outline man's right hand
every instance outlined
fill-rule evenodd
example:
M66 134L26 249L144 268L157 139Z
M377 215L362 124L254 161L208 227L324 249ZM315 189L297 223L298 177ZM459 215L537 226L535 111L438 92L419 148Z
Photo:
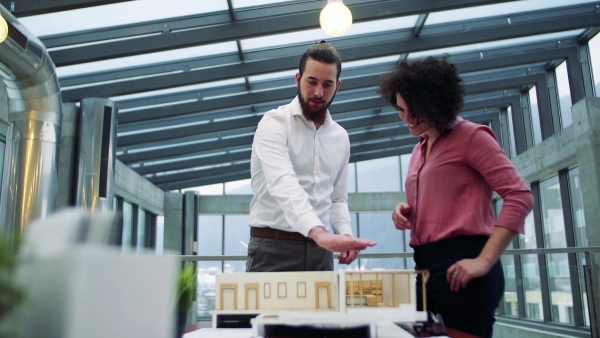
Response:
M310 230L308 237L312 238L319 246L333 252L345 252L355 250L360 251L372 246L376 245L376 242L364 239L343 235L329 233L323 226L316 226Z

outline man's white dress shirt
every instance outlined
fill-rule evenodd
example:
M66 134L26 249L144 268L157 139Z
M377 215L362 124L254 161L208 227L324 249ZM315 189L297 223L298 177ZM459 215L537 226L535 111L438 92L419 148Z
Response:
M250 227L268 227L285 231L298 232L306 236L313 227L323 225L330 233L333 228L335 233L352 235L351 225L347 200L348 164L350 153L350 144L348 135L345 129L331 119L329 111L323 125L318 129L303 116L298 96L290 103L267 112L259 122L252 146L251 165L251 183L254 195L250 205Z

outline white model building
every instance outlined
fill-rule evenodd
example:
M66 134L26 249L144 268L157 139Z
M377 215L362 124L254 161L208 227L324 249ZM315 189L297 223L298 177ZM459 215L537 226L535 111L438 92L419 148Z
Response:
M429 276L429 271L405 270L382 270L380 271L343 271L231 273L219 274L216 278L216 300L213 315L213 327L218 327L227 316L248 316L255 317L252 321L256 336L261 336L265 325L276 324L335 326L369 325L384 322L415 322L427 320L425 301L425 285ZM422 274L423 286L423 311L416 311L417 300L415 279L418 274Z

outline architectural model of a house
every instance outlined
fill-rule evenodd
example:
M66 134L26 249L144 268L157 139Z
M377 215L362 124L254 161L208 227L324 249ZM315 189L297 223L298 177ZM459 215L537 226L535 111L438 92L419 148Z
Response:
M213 326L218 327L219 316L238 315L247 315L256 317L255 322L264 323L286 319L295 322L313 323L326 321L340 323L351 323L387 320L397 322L407 322L426 321L425 295L423 294L423 311L416 311L417 298L415 280L418 274L422 274L423 292L429 275L429 271L403 270L383 270L379 271L335 271L307 272L271 272L220 274L216 279L216 300L213 315Z

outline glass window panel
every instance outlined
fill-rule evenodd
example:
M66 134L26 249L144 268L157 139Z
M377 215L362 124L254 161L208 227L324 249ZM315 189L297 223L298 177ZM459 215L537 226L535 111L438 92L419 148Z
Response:
M358 218L360 230L360 237L378 242L376 246L368 248L365 252L372 253L380 253L403 252L405 251L404 244L404 239L402 235L403 231L399 231L394 226L391 217L391 213L385 213L381 212L371 213L364 212L358 214Z
M501 209L503 205L503 199L499 198L493 202L494 208L494 215L496 219L500 213Z
M585 247L589 246L586 231L586 225L584 216L583 201L579 171L579 168L574 168L569 171L569 184L571 201L573 218L573 223L575 227L575 242L577 247Z
M409 54L409 58L413 59L414 58L426 57L432 55L441 55L446 53L451 55L463 53L484 51L490 49L495 49L510 46L525 44L530 44L550 40L558 40L577 37L581 34L583 30L575 30L556 33L537 35L511 39L499 40L474 44L450 47L443 48L411 53Z
M508 19L511 14L515 14L528 11L545 9L567 5L573 5L583 3L593 2L593 0L571 0L567 1L561 0L529 0L531 1L510 2L499 4L476 6L460 9L436 12L430 13L427 20L427 24L433 24L481 18L502 15L506 15Z
M113 100L126 100L152 97L166 94L183 92L188 91L195 91L206 90L202 99L212 99L221 96L217 94L212 94L207 90L214 89L221 89L224 87L245 83L243 78L236 78L225 80L201 83L190 85L144 92L110 97ZM145 106L141 106L141 109L152 107L158 107L193 102L197 100L187 100L158 104L152 104ZM81 64L85 71L95 68L101 69L104 68L113 68L110 64L100 66L93 64ZM191 51L181 52L178 54L184 54L190 57L197 56L203 51ZM168 55L160 55L144 60L147 62L153 59L168 59L177 60L172 58ZM213 44L214 49L225 53L230 52L226 45L214 46ZM59 76L66 76L68 71L66 67L61 67L56 71L60 70ZM137 110L141 110L139 106L134 109L124 109L119 113L125 113ZM119 60L124 63L135 63L134 60L129 61L123 60ZM75 65L70 67L77 67L80 65ZM133 67L138 64L132 64ZM69 86L62 89L70 88ZM145 78L151 78L151 76Z
M561 118L561 125L563 129L571 125L572 123L572 117L571 106L572 104L568 76L567 65L567 61L564 61L555 69L557 86L558 91L560 108Z
M250 238L249 215L225 215L224 254L227 255L247 255L247 246ZM241 272L246 271L243 268Z
M190 188L182 189L182 191L195 191L200 195L223 195L224 191L224 184L222 183L218 183L216 184L208 185Z
M540 117L538 105L537 94L536 90L537 86L533 86L529 91L529 97L531 117L532 128L534 144L538 144L542 142L542 137L540 123Z
M517 291L516 268L515 263L514 256L510 255L505 255L501 257L501 261L503 268L505 280L505 292L502 299L501 304L501 310L504 315L511 316L518 316L518 302Z
M198 255L203 256L218 255L222 255L223 251L222 244L223 232L222 221L222 215L200 215L198 218L198 232L197 230Z
M587 239L583 206L583 200L579 172L579 168L574 168L569 171L569 186L571 202L573 222L575 238L575 243L577 247L586 247L589 245ZM586 264L584 253L579 253L577 258L578 262L578 269L580 288L582 291L583 309L584 317L584 326L590 326L589 311L587 301L587 295L583 269Z
M227 182L225 184L225 194L253 194L252 187L251 189L250 179L246 179L244 180L235 181Z
M596 34L593 38L589 40L588 44L589 48L590 59L592 71L594 82L595 95L596 97L600 96L600 35Z
M353 236L357 237L361 237L360 229L358 227L358 213L350 213L351 225L352 230L353 232Z
M329 40L333 38L320 28L289 33L275 34L263 37L245 39L241 41L241 46L244 51L266 48L288 44L303 43L310 44L320 40ZM373 33L382 31L382 27L392 27L395 29L409 28L414 26L417 21L418 15L395 18L369 21L370 22L354 23L348 31L343 35L346 37L361 34Z
M525 293L524 297L525 299L525 317L530 319L539 320L543 320L542 301L538 260L537 255L522 255L523 287Z
M407 268L404 263L404 260L399 258L361 258L359 263L360 265L360 270L384 269L388 270L397 269L405 269Z
M356 191L356 163L349 163L348 168L348 193L355 193Z
M379 192L400 191L400 171L398 158L396 155L392 157L383 158L367 161L357 162L357 179L358 183L357 192Z
M293 69L284 71L262 74L255 75L253 76L249 76L248 79L249 83L251 84L268 80L279 79L285 79L285 78L289 79L289 84L292 85L294 84L295 74L298 73L298 68Z
M124 201L123 204L122 217L123 221L122 240L122 252L128 252L131 250L133 234L132 233L133 211L133 206L129 203Z
M519 248L525 249L529 249L536 248L537 246L535 229L533 216L533 212L530 212L528 216L526 217L524 225L524 234L519 234Z
M161 0L145 0L143 1L128 1L119 3L44 14L19 18L20 22L30 30L35 36L45 36L76 31L143 22L159 19L163 19L224 10L228 9L226 0L197 1L181 0L170 0L168 6ZM126 13L126 15L114 15L119 13Z
M283 3L293 1L291 0L232 0L232 4L234 8L242 8L256 6L264 5L273 4Z
M505 280L505 291L498 311L502 314L508 316L514 316L518 317L518 312L517 281L516 276L515 255L503 255L501 258ZM495 218L497 218L503 205L503 200L499 198L494 201ZM507 248L509 250L514 248L513 242L510 242Z
M224 261L224 273L236 273L245 272L246 262L245 260L241 260L239 261Z
M516 149L516 145L514 131L514 127L512 115L512 106L511 106L507 108L508 127L510 144L510 158L514 158L517 154Z
M402 182L401 187L401 191L406 191L405 188L405 183L409 166L410 159L412 155L413 154L404 154L400 156L401 164L401 176Z
M1 181L2 183L3 175L3 165L5 157L5 152L6 144L4 141L0 141L0 183ZM0 192L1 190L1 183L0 184Z
M544 243L547 248L562 248L566 247L566 238L559 182L557 175L547 180L540 182L540 191L542 214L542 223L544 231ZM573 307L573 302L571 290L569 266L567 254L546 254L548 272L550 297L551 307L556 310L551 312L553 322L569 323L569 318L565 309L568 307Z
M136 243L136 248L138 253L142 253L145 249L145 243L146 225L145 227L146 221L146 213L144 209L138 208L138 219Z
M540 198L542 209L542 221L544 232L544 242L546 247L551 248L562 248L566 247L566 239L560 191L558 176L555 176L540 183Z
M538 320L543 320L542 304L539 267L537 255L521 255L521 259L523 279L523 284L525 303L525 314L527 318ZM537 247L535 229L533 216L533 212L529 212L531 213L526 217L524 229L525 234L519 234L519 244L521 249L531 249Z
M390 56L381 57L365 59L360 60L343 62L342 66L343 71L350 69L357 68L362 68L365 66L369 66L379 64L387 64L396 62L400 59L400 55L394 55Z
M159 214L156 218L156 253L157 255L161 255L163 254L164 246L164 216L160 215Z
M222 262L218 261L197 261L198 276L197 299L197 316L200 318L207 318L211 317L210 311L215 310L215 297L216 275L221 273Z

